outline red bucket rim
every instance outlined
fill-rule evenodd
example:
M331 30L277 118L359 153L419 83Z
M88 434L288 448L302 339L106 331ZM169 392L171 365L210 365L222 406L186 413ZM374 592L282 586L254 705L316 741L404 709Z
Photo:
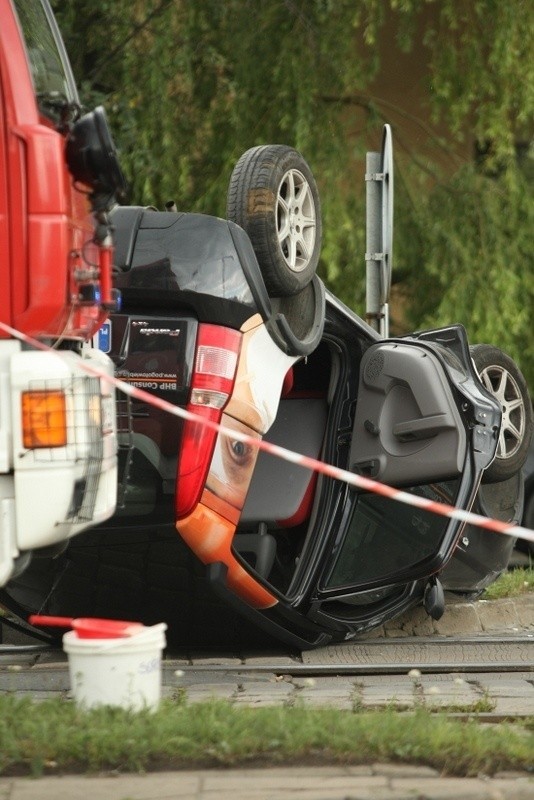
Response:
M79 618L57 617L42 615L33 615L28 619L31 624L46 626L53 626L71 628L80 639L103 639L124 638L137 634L146 628L141 622L98 618Z
M91 618L81 618L73 620L72 628L79 638L92 639L99 639L122 638L128 637L138 633L146 627L142 624L137 622Z

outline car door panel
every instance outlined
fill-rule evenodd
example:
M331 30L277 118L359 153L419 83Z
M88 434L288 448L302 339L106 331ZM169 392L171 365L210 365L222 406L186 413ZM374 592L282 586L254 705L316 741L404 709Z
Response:
M449 479L459 475L463 469L467 448L466 432L444 369L437 355L430 349L413 342L383 341L369 347L362 360L350 456L350 467L352 471L391 485L409 485Z

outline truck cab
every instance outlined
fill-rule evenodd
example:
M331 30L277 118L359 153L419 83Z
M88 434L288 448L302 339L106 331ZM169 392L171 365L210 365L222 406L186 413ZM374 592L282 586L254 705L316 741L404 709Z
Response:
M75 83L59 31L47 0L0 0L0 275L0 587L21 572L40 548L61 549L71 536L111 516L116 504L116 434L114 389L106 377L114 373L108 356L87 345L117 301L111 282L113 246L107 216L125 186L102 108L83 115Z

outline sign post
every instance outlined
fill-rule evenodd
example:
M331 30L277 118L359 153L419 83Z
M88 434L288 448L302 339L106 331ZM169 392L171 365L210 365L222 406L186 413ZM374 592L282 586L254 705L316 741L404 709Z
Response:
M393 234L393 198L394 192L392 136L390 127L387 123L384 127L381 153L368 152L366 159L366 255L366 319L369 325L383 337L389 337L389 297L391 285Z

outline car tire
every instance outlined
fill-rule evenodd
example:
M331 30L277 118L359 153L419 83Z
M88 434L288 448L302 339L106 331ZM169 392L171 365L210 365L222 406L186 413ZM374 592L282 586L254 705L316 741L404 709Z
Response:
M507 569L511 558L516 540L512 537L486 530L471 524L467 524L452 556L440 576L445 590L461 596L465 599L475 599ZM513 525L520 524L523 505L522 475L517 471L510 479L497 483L480 485L472 509L473 513Z
M516 364L508 355L498 348L488 344L480 344L470 347L471 356L480 379L485 388L493 394L501 403L503 414L502 426L495 459L483 474L483 482L490 483L506 480L518 472L522 467L527 457L533 430L533 412L526 381Z
M306 287L316 271L320 255L322 231L319 194L312 172L302 155L292 148L284 145L267 145L251 148L241 156L231 175L227 198L227 218L241 226L250 237L269 294L273 297L290 296L296 294Z

